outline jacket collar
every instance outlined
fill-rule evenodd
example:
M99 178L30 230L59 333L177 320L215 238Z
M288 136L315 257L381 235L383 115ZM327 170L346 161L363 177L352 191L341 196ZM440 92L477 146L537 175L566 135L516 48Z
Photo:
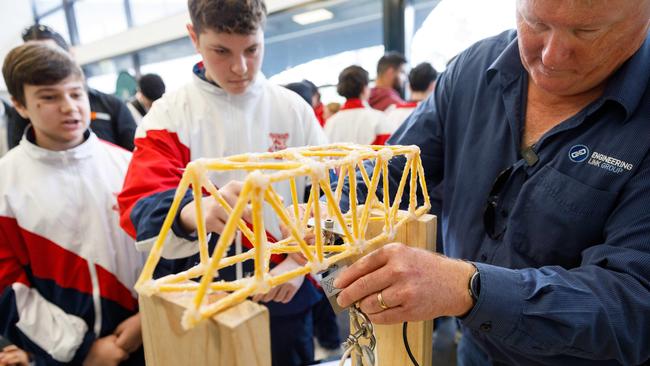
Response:
M83 160L92 157L95 148L99 142L95 134L88 130L84 133L85 140L79 145L68 150L58 151L49 150L36 145L32 126L29 124L20 142L20 147L25 150L28 155L34 159L49 163L67 162Z
M364 103L361 99L355 98L350 98L352 99L347 99L341 108L341 110L357 109L366 107Z

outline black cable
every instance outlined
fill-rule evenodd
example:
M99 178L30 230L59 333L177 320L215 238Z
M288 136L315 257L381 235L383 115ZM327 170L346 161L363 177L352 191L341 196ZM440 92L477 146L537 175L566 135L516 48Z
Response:
M414 366L419 366L419 365L411 351L408 341L407 334L407 322L403 322L403 341L405 346L406 352L407 350L408 355Z

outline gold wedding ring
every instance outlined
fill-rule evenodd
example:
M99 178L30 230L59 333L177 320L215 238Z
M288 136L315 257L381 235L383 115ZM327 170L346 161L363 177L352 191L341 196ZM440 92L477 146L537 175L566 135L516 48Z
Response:
M384 310L386 310L390 308L384 301L381 290L378 294L377 292L377 299L380 307Z

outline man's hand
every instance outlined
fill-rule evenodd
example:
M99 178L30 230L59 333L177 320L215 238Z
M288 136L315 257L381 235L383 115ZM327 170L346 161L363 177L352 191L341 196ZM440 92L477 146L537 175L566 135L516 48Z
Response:
M273 301L283 303L288 303L294 296L304 281L304 275L296 277L289 281L275 287L265 294L258 294L253 297L253 301L260 302L258 301L267 302ZM302 266L295 261L291 257L287 257L285 260L273 268L269 273L273 276L288 272Z
M218 204L212 196L202 197L202 204L206 222L206 231L221 234L230 215L226 211L222 206ZM183 229L190 233L195 232L197 228L196 221L196 203L194 201L184 206L181 211L180 220ZM232 181L219 189L219 192L226 202L233 208L237 201L243 187L243 182L239 181ZM251 217L250 208L245 208L242 218L246 221L251 223Z
M142 338L141 317L139 313L128 318L118 325L113 334L117 337L116 342L117 345L129 354L135 352L142 344Z
M29 357L27 353L21 349L14 345L9 345L3 349L0 353L0 366L29 366Z
M413 248L397 243L392 243L374 251L359 260L340 274L333 286L344 289L339 295L337 301L343 308L358 302L363 312L367 314L372 322L380 324L427 320L442 316L459 316L468 312L474 304L468 291L469 280L475 269L472 264L447 257L421 249ZM388 309L381 308L378 297L379 293Z
M114 335L110 335L105 337L96 339L84 361L83 366L115 366L128 358L128 353L116 344L117 337Z

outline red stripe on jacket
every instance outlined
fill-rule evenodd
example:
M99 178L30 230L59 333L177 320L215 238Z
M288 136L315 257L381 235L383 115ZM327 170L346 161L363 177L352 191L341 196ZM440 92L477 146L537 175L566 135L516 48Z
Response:
M23 268L30 267L34 278L54 281L58 287L75 290L85 294L92 295L93 289L87 260L75 253L58 245L46 238L21 228L15 218L0 217L0 287L4 289L14 283L19 282L31 287ZM101 297L114 301L127 310L135 311L137 302L128 288L118 280L116 276L96 264Z
M132 160L127 172L122 192L118 195L118 202L120 210L120 225L131 237L136 238L136 230L130 218L131 213L138 200L156 193L176 188L182 178L183 170L190 161L190 149L181 143L177 134L166 130L149 130L144 138L135 138L135 148Z
M385 145L385 143L391 136L391 134L383 134L379 135L376 135L376 136L375 140L370 144L372 145Z

